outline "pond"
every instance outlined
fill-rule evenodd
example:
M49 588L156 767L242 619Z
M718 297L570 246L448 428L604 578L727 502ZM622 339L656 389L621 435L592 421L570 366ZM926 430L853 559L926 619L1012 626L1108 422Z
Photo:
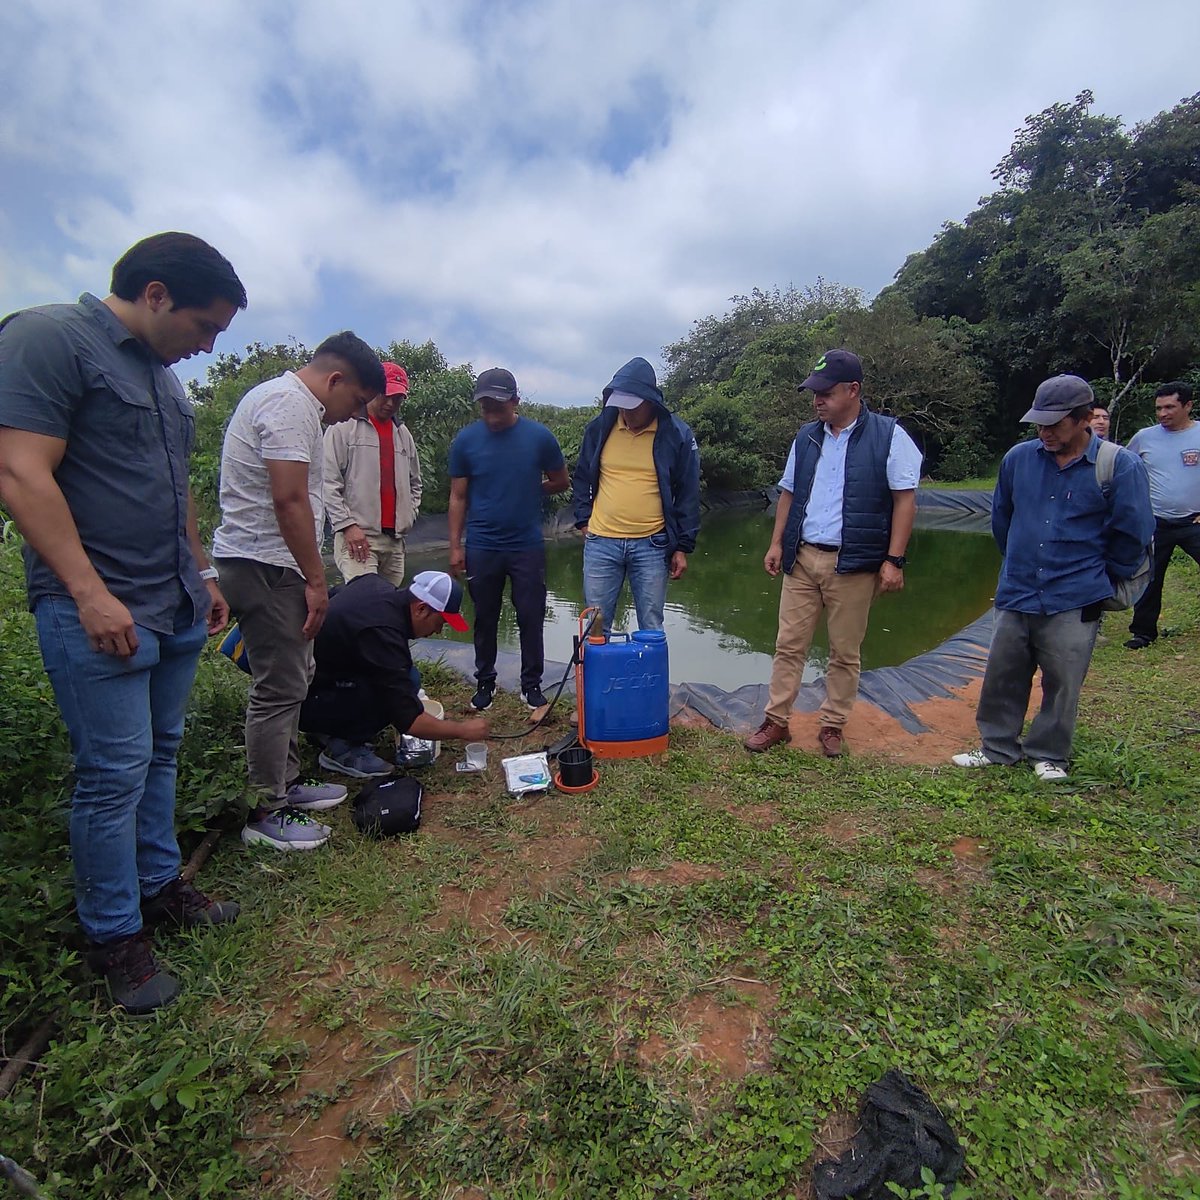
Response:
M767 682L775 643L780 581L765 574L762 563L772 529L773 511L737 509L707 514L685 577L669 584L665 617L672 683L705 682L730 691L747 684ZM910 546L905 590L877 599L862 652L864 669L896 665L941 643L986 611L991 604L999 563L999 553L989 532L962 532L922 526L921 513ZM582 604L582 540L570 537L547 541L547 611L545 627L546 659L568 662ZM829 651L823 621L810 651L804 682L823 676ZM518 632L511 604L505 601L499 632L499 648L519 654ZM407 575L426 569L445 569L445 550L409 555ZM616 613L615 629L636 629L636 615L625 588ZM441 636L469 643L472 635L447 631ZM469 621L474 619L468 598L465 611Z

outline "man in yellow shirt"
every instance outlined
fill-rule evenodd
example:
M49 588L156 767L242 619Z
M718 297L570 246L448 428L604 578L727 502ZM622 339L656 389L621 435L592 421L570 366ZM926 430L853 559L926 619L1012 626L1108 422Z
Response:
M623 365L603 392L604 408L585 430L573 478L575 525L584 535L584 603L601 608L605 633L611 632L617 599L627 578L641 629L661 629L668 578L679 579L687 568L687 555L694 552L699 525L699 454L694 434L684 420L668 411L651 365L640 356Z

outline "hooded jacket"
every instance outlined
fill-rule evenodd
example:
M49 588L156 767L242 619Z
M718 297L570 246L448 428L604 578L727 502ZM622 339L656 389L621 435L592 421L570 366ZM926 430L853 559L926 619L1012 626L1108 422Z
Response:
M631 360L619 369L602 394L606 407L586 427L572 479L575 526L579 529L588 523L599 484L602 449L618 418L619 409L606 405L612 391L627 392L654 403L658 422L652 450L668 541L665 553L668 560L677 549L687 554L694 552L700 521L699 492L700 459L694 432L682 419L670 412L657 385L654 370L645 359L639 357Z

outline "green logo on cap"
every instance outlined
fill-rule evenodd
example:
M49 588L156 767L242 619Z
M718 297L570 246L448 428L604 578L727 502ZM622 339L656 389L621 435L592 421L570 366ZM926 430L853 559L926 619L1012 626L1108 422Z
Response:
M827 365L826 360L826 356L823 354L814 367L814 372L819 372L825 370Z

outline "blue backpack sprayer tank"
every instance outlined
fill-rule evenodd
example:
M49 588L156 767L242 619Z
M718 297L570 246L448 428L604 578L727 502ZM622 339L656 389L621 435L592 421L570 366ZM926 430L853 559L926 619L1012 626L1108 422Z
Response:
M579 742L600 759L641 757L667 751L668 744L670 686L666 637L662 630L606 635L593 632L601 620L601 609L589 606L580 614L576 671L576 694Z

